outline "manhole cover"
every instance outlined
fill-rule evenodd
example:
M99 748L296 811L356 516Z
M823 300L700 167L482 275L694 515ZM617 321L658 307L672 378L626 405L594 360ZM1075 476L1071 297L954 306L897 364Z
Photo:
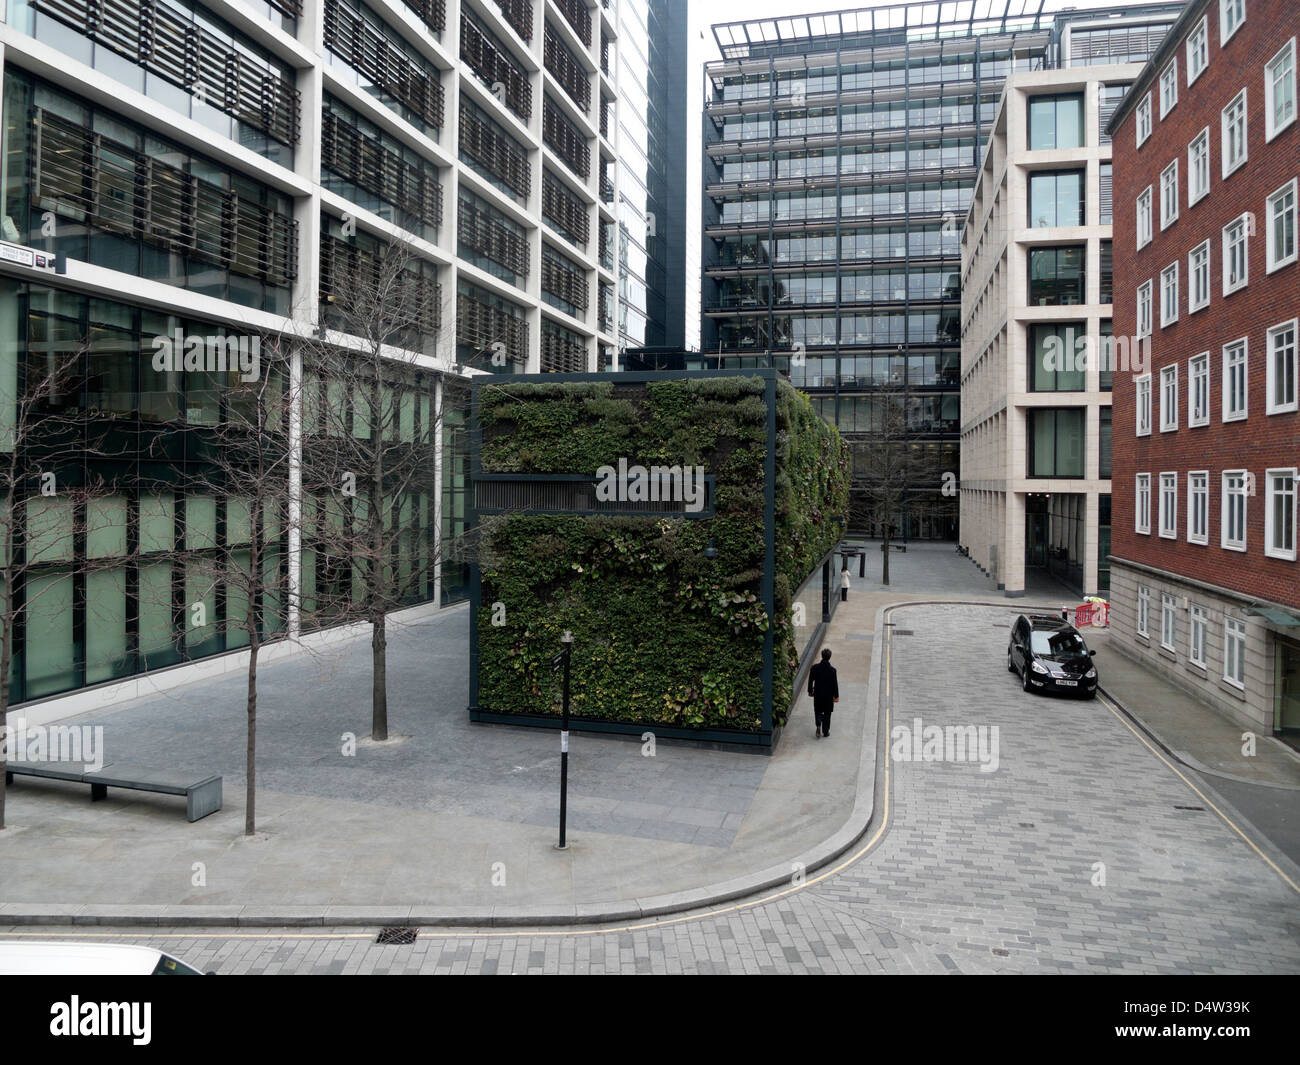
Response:
M1201 806L1194 806L1176 805L1173 807L1177 810L1203 812L1205 812L1205 808Z
M408 927L396 926L382 928L376 940L377 944L396 945L409 945L415 942L418 934L416 929Z

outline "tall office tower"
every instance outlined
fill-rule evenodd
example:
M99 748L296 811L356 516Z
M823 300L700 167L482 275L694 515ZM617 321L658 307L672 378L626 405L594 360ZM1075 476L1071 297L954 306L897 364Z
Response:
M1297 114L1297 44L1300 10L1291 0L1194 0L1138 77L1108 126L1115 152L1114 323L1116 334L1146 341L1150 358L1115 373L1112 646L1248 729L1300 737L1300 489L1300 226L1300 121Z
M686 205L687 70L687 0L621 0L618 6L618 90L623 101L618 132L618 198L619 347L683 346L687 276L685 266Z
M1007 75L1055 66L1067 19L1012 0L995 4L963 0L952 4L916 3L720 25L713 31L723 58L705 67L702 350L735 367L775 360L846 435L854 449L853 531L880 534L883 521L869 506L874 450L889 405L901 406L912 471L903 513L892 520L895 536L944 539L957 536L958 500L947 488L959 472L960 402L960 228Z
M1080 596L1108 592L1111 522L1111 393L1115 355L1112 333L1112 147L1105 124L1182 7L1174 3L1165 10L1071 22L1061 35L1057 69L1010 75L1002 97L962 233L962 418L960 500L960 535L972 558L1009 597L1025 594L1027 574L1050 573Z
M439 558L439 543L463 530L466 444L454 403L443 403L470 374L588 370L615 363L620 267L614 182L623 97L649 117L650 151L671 132L637 78L630 32L624 82L610 59L638 0L118 0L6 0L0 22L3 128L0 218L0 430L11 430L24 372L52 350L83 351L80 391L60 398L90 426L107 421L125 448L111 474L118 492L102 512L122 533L28 552L29 605L14 637L16 703L122 678L236 649L238 597L216 587L204 626L186 625L179 606L188 601L185 552L246 534L238 499L193 496L204 445L230 412L229 376L156 363L158 337L255 338L265 347L297 335L353 347L335 299L343 282L368 275L390 245L410 255L405 281L430 310L404 337L391 382L402 394L401 443L427 449L428 478L399 509L416 557ZM343 584L352 562L327 556L300 518L301 498L285 486L286 522L266 533L281 585L264 605L268 634L298 624L292 591ZM295 413L296 459L308 456L325 415L344 411L357 435L367 432L366 398L308 379ZM449 558L411 590L414 605L460 596L465 566ZM55 537L76 518L53 503L39 518ZM90 580L76 570L88 553L121 561ZM628 264L656 286L655 274L630 253ZM13 432L0 431L0 448L13 449Z

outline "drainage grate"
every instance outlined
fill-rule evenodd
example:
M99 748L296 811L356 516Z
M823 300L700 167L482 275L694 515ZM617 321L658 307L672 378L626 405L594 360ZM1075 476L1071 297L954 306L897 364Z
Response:
M1201 806L1195 806L1175 805L1173 809L1187 811L1205 812L1205 808Z
M893 635L898 636L909 636L914 635L914 630L895 628Z
M410 945L415 942L418 934L417 929L403 926L390 926L382 929L378 935L376 943L390 945Z
M1010 957L1010 951L1003 948L991 948L993 954L1000 957Z
M1035 823L1022 822L1018 823L1018 827L1027 829L1036 827Z

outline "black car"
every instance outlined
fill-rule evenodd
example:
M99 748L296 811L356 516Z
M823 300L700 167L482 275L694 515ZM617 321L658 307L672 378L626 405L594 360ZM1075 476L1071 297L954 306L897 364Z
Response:
M1008 671L1019 673L1024 691L1055 692L1093 698L1096 694L1098 677L1092 656L1079 632L1061 617L1047 615L1021 615L1012 627L1007 654Z

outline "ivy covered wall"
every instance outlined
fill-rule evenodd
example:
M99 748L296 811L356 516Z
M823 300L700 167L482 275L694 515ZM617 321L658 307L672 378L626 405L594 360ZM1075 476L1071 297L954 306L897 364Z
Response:
M476 655L478 712L494 715L546 715L559 713L561 684L549 666L565 628L574 632L570 713L579 720L651 727L764 734L763 679L766 631L774 629L772 722L783 725L798 661L790 618L790 594L840 537L848 497L849 457L838 431L816 416L806 396L778 379L775 391L774 567L771 611L764 600L766 460L768 442L766 382L762 376L696 375L651 381L609 377L551 382L494 379L476 390L482 474L581 474L594 478L599 467L628 464L701 466L714 480L711 517L507 512L493 520L480 546ZM717 557L704 556L712 540Z

